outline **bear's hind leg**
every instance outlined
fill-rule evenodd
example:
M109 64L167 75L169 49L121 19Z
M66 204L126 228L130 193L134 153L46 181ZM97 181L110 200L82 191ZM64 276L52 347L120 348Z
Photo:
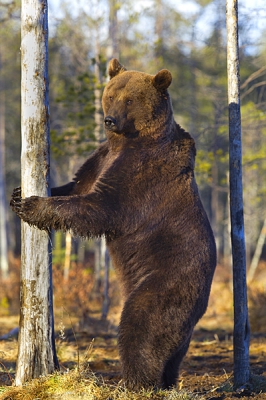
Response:
M187 352L190 342L191 336L190 336L186 343L177 351L173 353L173 355L167 361L164 368L162 379L162 388L165 389L171 389L171 388L176 386L179 373L179 368L184 356Z
M139 390L142 388L148 389L149 388L157 388L161 387L161 376L163 368L163 363L159 360L148 342L145 341L145 335L143 340L141 340L142 334L132 324L131 331L124 331L123 322L120 326L119 345L120 360L121 360L123 379L127 387L132 390Z
M192 332L192 326L191 321L187 320L187 315L173 300L172 292L163 293L161 289L163 287L162 281L155 276L150 276L139 285L130 295L126 301L122 312L119 331L119 349L123 378L126 384L129 388L137 390L142 387L146 388L169 388L175 386L178 374L179 366L188 348Z
M145 306L145 295L139 292L139 296L133 296L125 303L121 318L119 332L119 341L118 339L120 357L124 382L129 389L138 390L142 388L157 388L161 387L161 381L163 368L165 360L160 353L165 344L161 343L161 349L154 345L154 337L157 331L150 313Z
M155 359L151 360L151 363L147 362L147 358L143 357L140 353L133 358L127 358L123 357L123 353L120 352L122 367L123 380L128 389L135 390L140 390L143 388L147 390L150 389L156 389L161 388L161 381L160 377L161 373L161 368L154 364Z

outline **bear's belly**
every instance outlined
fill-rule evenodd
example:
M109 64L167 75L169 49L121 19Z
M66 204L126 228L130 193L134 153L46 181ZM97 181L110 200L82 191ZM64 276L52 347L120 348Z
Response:
M184 286L193 280L194 288L198 287L198 292L205 291L210 285L216 263L215 244L208 241L205 237L200 243L196 237L197 243L192 243L192 246L186 244L187 238L174 234L170 235L169 232L164 234L158 232L147 238L147 234L128 235L111 241L108 245L109 252L119 281L120 281L124 297L128 297L130 293L143 283L144 279L155 277L160 283L160 280L168 281L169 285L165 285L164 288L176 286L178 288L181 281Z

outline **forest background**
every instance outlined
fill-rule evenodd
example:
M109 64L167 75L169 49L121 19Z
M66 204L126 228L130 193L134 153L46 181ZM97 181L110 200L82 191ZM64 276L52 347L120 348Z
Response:
M198 0L178 3L180 7L169 1L153 0L147 2L126 0L122 2L115 0L94 0L89 2L73 4L63 0L60 5L51 3L49 18L49 66L50 88L51 164L51 186L58 186L70 181L89 154L104 137L99 99L106 80L106 70L108 61L113 54L129 69L135 69L153 74L163 68L168 68L174 76L170 91L176 121L194 137L197 147L196 176L203 202L211 222L217 244L219 265L231 276L231 259L228 205L228 117L227 98L225 2L220 0ZM266 219L266 38L266 8L253 7L239 1L240 62L243 148L243 171L247 268L249 268L258 240ZM21 148L20 121L20 1L16 0L10 2L0 1L0 92L1 172L0 185L1 233L0 238L2 279L0 295L1 310L16 312L18 305L20 238L20 222L8 206L13 188L20 185L20 152ZM71 287L81 301L75 304L83 315L88 312L89 305L84 299L93 287L95 294L103 289L103 271L96 264L98 241L73 240L60 233L55 233L53 257L55 283L75 275L80 281L80 286ZM265 246L260 259L266 259Z

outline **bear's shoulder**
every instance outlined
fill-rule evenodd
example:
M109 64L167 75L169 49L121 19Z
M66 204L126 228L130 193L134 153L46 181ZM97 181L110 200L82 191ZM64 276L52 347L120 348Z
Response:
M169 154L170 158L182 169L187 169L194 170L195 165L196 149L195 142L191 135L177 124L176 123L176 128L174 134L172 138Z

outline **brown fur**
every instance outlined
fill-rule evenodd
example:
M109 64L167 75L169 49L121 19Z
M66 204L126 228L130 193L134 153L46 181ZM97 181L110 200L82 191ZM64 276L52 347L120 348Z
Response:
M52 189L52 198L33 197L21 199L20 190L15 190L11 202L12 209L25 221L42 229L54 229L71 230L73 234L87 237L105 235L110 254L124 293L125 303L121 318L119 334L119 346L124 380L129 387L136 389L143 387L161 387L168 388L175 385L180 364L187 351L194 326L204 313L207 306L211 283L216 263L216 252L213 234L201 202L194 176L195 145L191 136L175 123L170 99L167 89L171 82L171 73L164 69L154 76L134 71L126 71L117 60L112 60L109 69L110 80L103 93L103 103L107 140L94 152L77 173L74 181L64 186Z

